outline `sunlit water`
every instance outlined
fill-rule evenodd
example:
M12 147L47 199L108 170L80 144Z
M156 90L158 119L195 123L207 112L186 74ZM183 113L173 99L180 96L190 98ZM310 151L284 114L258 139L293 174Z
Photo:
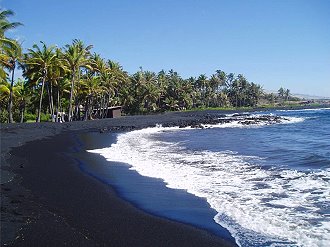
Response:
M240 246L330 246L330 109L313 109L315 110L277 111L270 113L287 118L282 124L245 126L235 123L214 126L204 129L189 129L156 127L119 134L116 143L107 148L89 151L100 154L110 161L129 163L132 169L144 176L162 178L169 188L183 189L199 197L205 198L211 207L217 211L214 221L228 229Z

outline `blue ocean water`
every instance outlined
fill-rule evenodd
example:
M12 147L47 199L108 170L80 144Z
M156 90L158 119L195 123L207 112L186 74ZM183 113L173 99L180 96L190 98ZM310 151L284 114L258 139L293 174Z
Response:
M282 124L241 126L238 122L223 125L209 126L204 129L194 129L164 128L160 127L122 133L117 136L117 142L106 148L90 151L100 154L110 161L130 164L131 168L143 176L162 179L169 188L182 189L198 197L205 198L210 207L215 211L214 222L228 229L238 245L243 246L330 246L330 108L326 109L313 109L259 112L251 113L256 115L271 114L285 117Z

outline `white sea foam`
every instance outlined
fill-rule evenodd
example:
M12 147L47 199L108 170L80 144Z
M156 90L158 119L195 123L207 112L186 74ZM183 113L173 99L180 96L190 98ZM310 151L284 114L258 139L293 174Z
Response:
M246 121L244 115L242 118L238 118L237 120L232 121L228 123L221 123L213 125L208 125L210 124L201 125L205 128L256 128L267 125L270 125L270 123L266 121L254 122L256 121L251 120L253 124L248 125L246 124L242 124L241 121ZM307 118L299 117L282 117L281 122L276 124L290 124L302 122ZM257 118L265 114L252 114L254 115L249 115L249 117L253 118L253 116ZM234 114L230 114L226 116L228 117L226 118L231 119Z
M324 218L318 205L330 205L330 169L326 170L307 173L284 169L262 169L258 164L262 158L251 156L243 156L230 151L218 152L202 151L196 152L188 151L178 143L173 143L160 141L153 137L167 131L195 131L176 128L166 128L158 127L134 131L127 133L119 134L117 142L108 148L93 150L88 152L99 153L110 161L121 162L130 164L132 169L144 176L159 178L164 180L168 187L178 189L183 189L197 196L205 198L208 202L218 213L214 218L216 222L225 227L231 232L240 246L329 246L330 240L330 218Z
M307 117L303 118L305 117L284 117L284 119L281 124L289 124L303 122L306 118Z
M315 109L311 108L307 109L309 108L305 109L299 109L283 110L278 110L276 111L283 112L297 112L301 111L303 112L314 111L312 112L317 111L330 110L330 108L313 108Z

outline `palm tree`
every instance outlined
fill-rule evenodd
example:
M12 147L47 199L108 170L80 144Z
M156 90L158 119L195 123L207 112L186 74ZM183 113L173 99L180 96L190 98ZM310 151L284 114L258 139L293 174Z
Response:
M248 97L249 106L255 106L257 105L260 98L263 92L262 87L259 85L252 82L249 86L248 91L249 92L247 97Z
M201 74L196 81L198 89L200 90L201 94L201 101L204 106L208 106L208 86L209 82L206 75L205 74Z
M24 114L27 101L29 94L28 82L20 79L18 79L15 85L15 89L14 89L17 99L18 97L18 102L20 114L21 115L20 122L23 123L24 119Z
M144 74L144 80L145 84L143 86L142 104L144 109L148 111L156 111L157 109L157 102L159 95L159 89L157 86L157 78L155 72L145 71Z
M12 107L13 107L13 96L14 76L16 67L19 61L21 61L22 57L22 48L20 44L16 41L12 41L12 45L10 46L3 46L3 51L6 58L5 65L7 69L11 72L11 77L10 92L8 104L8 115L9 113L8 121L9 123L13 123Z
M6 110L2 107L5 106L8 102L8 100L10 92L10 85L6 80L2 80L1 82L0 80L0 118L1 122L3 122L8 121L8 117L5 115L3 115L3 111Z
M16 22L10 22L7 18L14 15L14 12L10 10L1 10L0 8L0 78L1 80L5 80L7 75L3 68L7 67L8 68L7 64L9 59L7 55L5 53L5 49L8 50L9 48L16 49L17 42L15 42L15 41L5 37L5 32L9 30L13 29L23 24Z
M191 99L192 103L191 107L193 108L198 107L198 100L200 97L200 91L197 90L196 85L197 85L196 82L196 78L194 77L188 77L190 78L186 79L186 83L190 86L191 90Z
M130 105L128 105L128 107L131 113L137 113L141 111L141 106L143 91L143 86L145 78L144 79L143 71L138 71L130 77L130 84L129 93L132 97L132 101Z
M167 73L163 70L161 70L157 75L157 85L159 92L158 91L158 96L157 105L158 109L163 110L162 108L163 108L166 91L167 85L168 87L168 82L166 74Z
M28 53L25 59L25 68L23 69L23 73L30 81L38 84L41 79L41 87L39 103L38 113L36 122L40 122L41 110L45 83L48 78L48 74L50 73L52 67L56 62L57 56L55 52L55 46L51 46L47 47L45 43L41 42L42 46L41 49L38 45L34 44L32 49L28 49Z
M239 98L241 89L240 80L237 78L233 79L228 90L228 93L231 103L234 107L238 107L239 106L238 101L239 103Z
M4 36L5 32L11 29L13 29L21 25L23 24L19 22L10 22L7 18L14 15L14 12L10 10L0 10L0 38L3 39L4 39Z
M238 75L238 76L240 88L239 95L240 101L239 106L242 107L240 106L245 106L245 102L247 97L247 92L249 84L246 78L241 74Z
M66 45L66 48L63 57L66 62L68 68L71 72L71 86L69 104L69 121L72 121L72 106L74 95L74 89L76 81L78 81L79 83L80 77L80 68L88 66L90 62L89 60L90 52L93 46L92 45L86 46L85 47L84 43L80 40L75 39L71 45Z
M108 76L110 79L106 85L105 85L108 90L109 94L109 98L108 105L112 104L113 105L118 105L123 104L124 98L123 100L122 92L123 90L127 90L129 81L129 77L126 71L124 71L122 67L119 63L112 60L108 60L107 63L108 70L107 71ZM111 101L110 103L110 99L111 93L113 97L112 96Z
M68 71L61 57L62 54L60 49L56 49L56 58L48 73L48 87L49 103L51 115L54 116L58 116L60 103L60 85L62 81L66 79L65 77ZM54 97L53 93L55 88L56 89L57 97ZM57 117L56 118L52 117L53 122L58 120ZM56 100L56 106L55 108L54 102L54 98L58 98Z
M194 95L193 90L193 85L191 84L189 80L180 80L180 83L178 88L179 102L180 109L190 109L193 105L193 99Z
M285 90L282 86L278 91L278 95L282 100L284 98L285 92Z
M93 111L92 110L96 108L96 112L95 112L94 116L98 118L102 118L105 111L104 110L102 104L102 93L104 90L104 86L101 85L100 77L96 76L92 76L92 77L87 78L82 81L83 94L85 95L85 111L83 120L91 119Z
M97 111L99 118L103 118L106 114L107 108L110 100L111 94L113 94L112 82L112 78L109 72L109 68L107 64L103 58L98 54L94 53L90 58L92 68L90 72L91 72L87 79L89 82L85 80L85 84L89 85L89 88L95 87L93 91L98 91L99 95L97 96L100 97L98 104L99 111ZM83 120L87 120L89 112L89 106L90 102L89 98L91 98L91 94L90 92L85 100L85 112ZM99 88L96 90L96 86Z
M178 110L181 108L185 107L185 98L183 94L185 93L184 90L184 81L178 73L172 70L170 70L167 75L166 78L168 82L167 85L165 98L164 103L167 109L174 110Z
M286 101L288 101L290 96L290 90L288 89L285 90L285 95Z

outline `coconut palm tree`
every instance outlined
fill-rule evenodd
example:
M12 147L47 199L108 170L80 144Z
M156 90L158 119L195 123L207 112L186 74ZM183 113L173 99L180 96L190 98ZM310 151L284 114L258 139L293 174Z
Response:
M284 98L285 94L285 88L281 87L280 88L278 91L278 95L282 100Z
M4 106L8 103L9 96L10 92L10 85L6 80L2 80L1 82L0 80L0 120L1 122L5 122L8 121L8 118L6 114L6 110Z
M288 101L290 96L290 90L288 89L285 90L285 95L286 101Z
M18 42L13 40L11 45L6 45L2 47L3 51L3 55L5 56L3 61L6 68L10 71L11 75L10 93L9 97L8 106L8 115L9 113L8 121L9 123L13 123L13 116L12 112L13 104L13 96L14 76L16 67L21 60L23 55L21 46Z
M57 116L58 116L60 105L60 95L61 85L66 78L65 78L68 72L67 68L65 65L63 60L61 59L62 53L60 49L56 49L56 58L48 73L48 86L49 104L50 111L52 116ZM56 117L57 118L52 117L52 122L56 121L59 119ZM54 98L56 98L56 107L54 103L54 102ZM56 96L54 96L54 91L56 91Z
M36 122L40 122L41 110L45 84L49 77L47 76L51 73L52 68L56 63L57 55L55 52L55 46L51 46L47 47L47 45L43 42L41 42L42 46L40 48L38 45L34 44L32 49L28 49L28 53L25 58L25 66L23 70L23 75L27 77L32 83L36 83L37 85L41 82L41 89L40 93L38 113Z
M167 109L174 110L178 110L183 107L184 107L185 104L182 96L185 91L184 88L184 81L178 73L172 70L170 70L167 75L166 78L168 82L166 90L166 96L164 102Z
M63 58L66 62L66 64L71 74L71 86L69 104L69 121L72 121L72 107L74 95L74 91L75 83L80 81L80 68L85 67L86 67L90 68L89 63L90 65L89 55L90 57L90 50L91 50L93 46L92 45L86 46L85 45L81 40L75 39L71 45L66 45L65 48L64 55L63 53Z
M8 58L4 52L5 47L7 49L13 46L14 48L17 44L18 43L13 40L6 37L5 36L5 32L9 30L13 29L23 24L16 22L10 22L8 19L9 17L14 15L14 12L10 10L4 10L0 9L0 80L5 80L7 75L4 69L5 68L8 61Z
M103 58L98 54L94 53L90 58L90 64L92 69L91 70L84 82L86 88L86 83L90 89L97 86L98 86L98 94L99 100L98 104L99 111L97 111L99 118L104 118L108 104L110 100L111 92L113 92L111 85L111 81L112 79L107 64ZM89 98L91 98L91 94L90 92L85 100L85 112L83 120L87 120L89 112L89 108L90 102ZM90 82L86 81L90 79Z
M208 96L209 80L208 80L206 75L205 74L201 74L196 81L197 87L200 90L201 94L201 101L204 106L208 106Z
M5 32L11 29L13 29L21 25L23 24L19 22L10 22L8 19L9 17L14 15L14 12L10 10L4 10L0 9L0 38L3 39L4 37Z
M112 78L109 85L112 89L114 93L111 103L115 105L121 104L120 95L122 89L126 87L127 87L129 81L129 77L126 71L124 71L121 65L117 62L112 60L108 60L107 63L108 68L108 72L111 78Z
M226 73L224 71L220 70L216 70L216 75L219 81L218 88L218 92L225 90L226 87L228 87L227 83L227 79L228 77Z
M17 61L21 58L22 54L22 49L20 44L14 40L8 38L4 35L7 31L15 28L23 24L19 22L12 22L7 19L15 14L10 10L6 10L0 9L0 81L5 81L7 76L5 69L6 68L12 73L11 80L10 88L9 88L8 113L9 117L8 120L10 123L13 122L12 110L13 102L13 84L15 68L17 64Z
M157 77L155 73L150 71L146 71L143 73L144 79L144 84L141 86L143 87L142 100L141 105L144 110L149 111L156 111L157 109L157 101L159 97L159 89L157 86Z
M18 79L15 85L15 89L14 90L17 100L16 99L19 108L20 114L20 122L23 123L26 104L28 100L29 96L30 90L28 86L28 82L21 79Z
M96 109L96 113L95 111L94 117L98 118L102 118L103 111L101 103L102 98L102 94L104 90L104 86L101 85L101 81L99 76L90 76L83 79L82 78L81 87L81 94L83 94L85 101L85 110L83 120L87 120L92 118L93 109L97 108Z
M247 100L247 104L250 106L257 106L258 103L261 96L263 92L263 90L261 86L252 82L253 83L249 84L248 91Z

